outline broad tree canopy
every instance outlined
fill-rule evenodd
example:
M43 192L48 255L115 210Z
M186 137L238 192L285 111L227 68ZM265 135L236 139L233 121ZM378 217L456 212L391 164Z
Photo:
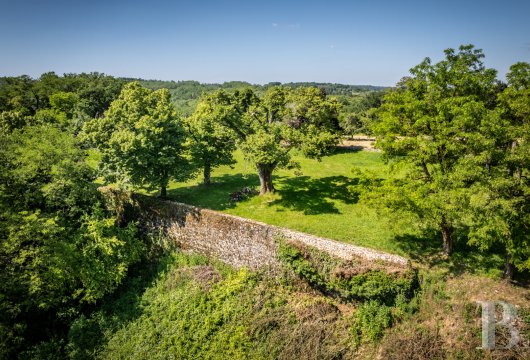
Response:
M442 234L444 251L449 255L453 250L453 231L465 217L466 205L469 197L468 188L479 179L492 161L499 121L494 111L497 88L496 71L485 67L482 62L483 52L470 45L460 47L458 51L451 49L445 50L445 59L433 65L428 58L411 70L411 77L403 79L395 90L386 95L379 113L381 120L375 129L379 145L387 157L404 164L408 171L406 177L393 183L389 182L383 197L397 209L414 212L424 221L439 228Z
M240 146L246 159L256 167L260 180L260 193L263 194L274 191L272 176L274 169L294 165L291 161L291 150L295 148L301 149L306 156L314 158L319 158L329 152L336 144L338 140L337 132L339 103L334 100L328 98L324 92L316 88L300 88L293 90L279 86L275 86L268 89L262 99L258 98L251 90L237 91L232 94L223 91L219 91L211 95L217 99L217 104L221 107L219 121L236 134Z
M220 100L218 95L207 94L202 96L193 114L185 121L189 136L189 145L191 156L197 167L203 168L204 184L209 186L212 168L222 165L230 165L235 163L233 153L236 147L236 135L232 130L222 125L222 121L226 116L230 116L231 110L225 106L218 106L217 102Z
M174 106L171 102L168 90L164 89L154 91L144 88L137 82L126 84L118 98L113 101L103 117L94 119L85 124L83 136L96 146L101 152L103 156L101 163L106 177L110 180L126 184L151 188L159 188L162 197L166 196L166 189L170 180L182 181L188 178L193 173L184 149L185 133L181 118L177 114Z

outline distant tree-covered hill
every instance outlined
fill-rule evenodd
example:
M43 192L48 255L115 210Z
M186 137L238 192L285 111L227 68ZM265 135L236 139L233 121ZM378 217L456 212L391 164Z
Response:
M332 83L301 82L297 82L293 83L285 83L282 85L289 87L297 88L298 87L316 87L322 89L329 95L351 95L357 93L371 91L383 91L389 87L376 86L370 85L352 85ZM270 83L265 86L278 85L280 83Z
M250 83L242 81L233 81L221 83L201 83L193 80L183 81L146 80L138 78L124 78L125 81L138 81L144 86L153 89L168 88L166 89L175 90L174 94L181 98L187 98L189 99L199 97L202 92L216 90L221 88L226 89L232 89L248 87L258 90L264 90L273 86L283 85L290 88L307 87L317 87L323 89L329 95L350 95L356 93L370 91L382 91L389 87L368 85L355 85L332 83L304 82L293 82L287 83L273 82L263 85Z
M273 82L263 85L250 83L242 81L233 81L221 83L201 83L197 81L176 81L148 80L136 78L122 78L126 81L138 81L145 87L155 90L163 88L169 89L173 101L181 112L185 115L189 115L194 109L201 94L214 91L220 89L238 89L250 87L257 93L263 93L267 88L283 84L280 82ZM353 85L330 83L304 82L292 82L290 83L283 83L284 86L292 88L305 87L317 87L324 90L329 95L354 96L362 93L387 90L387 87L368 85Z

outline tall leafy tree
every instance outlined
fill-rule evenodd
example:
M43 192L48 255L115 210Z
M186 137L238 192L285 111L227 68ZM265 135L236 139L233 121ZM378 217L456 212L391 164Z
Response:
M65 130L68 129L70 130L74 128L74 117L76 114L76 110L79 99L75 93L69 92L58 92L49 96L50 108L39 109L33 117L33 123L48 124L52 124L60 127Z
M135 226L116 227L113 215L104 210L101 205L102 200L94 182L95 174L85 161L86 154L78 146L73 136L54 127L40 125L17 129L11 135L0 134L0 269L0 348L4 354L11 354L24 345L24 340L39 341L47 330L68 319L68 314L75 314L81 303L92 303L114 290L125 277L129 266L140 258L144 246L135 236Z
M191 155L194 162L203 169L203 181L205 185L210 185L211 181L211 171L216 167L222 165L230 165L235 163L233 153L236 147L236 140L234 132L223 125L220 120L228 116L231 110L223 106L218 106L219 95L214 94L212 95L204 95L200 100L194 113L185 121L189 135L189 146Z
M300 88L293 90L281 87L270 87L261 100L249 89L231 94L221 91L213 95L220 98L219 105L223 107L224 116L220 118L221 122L238 136L238 141L246 159L256 167L260 181L260 195L274 191L273 178L273 172L278 168L291 166L291 150L295 148L301 149L306 156L314 158L319 158L326 154L336 145L338 138L336 134L338 119L339 103L327 98L324 92L316 88Z
M116 78L96 72L87 74L85 73L77 75L71 74L65 76L65 78L75 84L76 93L79 97L78 110L88 118L94 118L101 117L113 101L117 98L125 84L125 80Z
M83 137L88 140L102 152L101 166L107 179L125 184L129 184L151 188L159 188L161 197L167 196L167 187L170 180L182 181L190 177L193 172L185 153L184 144L186 139L182 120L177 113L171 101L169 92L165 89L154 91L144 88L137 82L132 82L125 86L117 99L113 101L103 117L94 119L84 124Z
M482 249L500 248L505 254L505 264L504 277L511 278L516 267L521 270L530 269L530 63L515 63L507 74L508 86L499 96L497 115L498 120L494 140L495 148L491 153L495 155L491 157L494 161L490 162L476 190L471 203L472 214L469 237L471 243Z
M379 144L387 158L403 164L407 172L404 178L387 182L386 187L381 194L383 200L396 209L413 212L425 223L438 228L442 236L444 252L449 256L453 251L454 230L463 225L472 184L477 182L492 161L492 150L494 143L495 123L499 121L493 112L497 88L496 71L485 67L482 61L484 53L470 45L460 47L458 51L447 49L443 60L433 65L428 58L411 70L411 77L404 79L395 90L385 96L384 102L379 111L380 123L374 127Z

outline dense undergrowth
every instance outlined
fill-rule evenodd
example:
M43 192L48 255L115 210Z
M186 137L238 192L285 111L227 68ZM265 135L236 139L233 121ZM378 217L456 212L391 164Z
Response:
M382 265L378 268L376 264L357 264L353 261L341 261L315 249L311 249L294 243L288 244L282 241L279 254L280 258L298 275L323 292L333 295L347 301L376 301L386 305L392 306L403 300L410 300L419 286L417 272L413 269L396 269L395 273L389 273Z
M205 257L174 252L164 257L157 266L152 265L149 270L130 278L119 293L104 303L101 308L76 320L70 330L66 350L69 357L77 359L90 358L155 358L219 358L254 359L294 358L301 354L309 358L341 358L353 350L350 328L353 322L353 317L340 311L336 301L321 294L286 274L274 278L265 274L233 269L220 263L208 261Z
M236 269L202 256L172 251L155 260L147 261L131 269L130 275L115 293L106 297L99 305L86 310L71 323L66 337L59 334L28 349L21 354L21 358L121 359L130 358L141 359L194 358L226 359L292 359L304 354L304 358L325 359L352 358L362 344L379 339L388 327L411 312L409 297L401 304L398 295L386 305L381 300L382 293L358 297L355 303L345 297L328 294L326 289L319 289L298 271L292 271L287 267L275 274ZM366 288L377 288L379 279L372 278L364 284ZM389 277L381 286L395 285L395 281ZM336 260L329 258L327 264L333 267Z
M157 259L135 266L122 286L96 306L83 312L70 326L66 337L56 336L29 349L21 354L20 358L133 359L293 359L302 356L306 359L340 359L359 358L370 359L521 358L524 348L486 352L476 349L480 344L480 308L469 299L491 296L495 293L502 293L502 298L517 305L521 315L520 331L525 337L530 331L530 321L522 290L481 277L451 280L442 274L422 271L418 274L407 271L389 274L376 270L360 270L356 275L349 271L349 282L332 281L345 277L344 264L322 253L283 244L280 257L287 266L278 273L256 272L234 268L199 255L171 251Z
M305 358L328 359L352 357L362 344L379 340L386 328L412 314L418 307L414 297L418 278L409 274L386 275L381 269L350 277L347 282L339 275L334 275L336 280L331 286L330 275L323 267L331 269L341 265L339 261L330 257L320 259L321 269L312 268L309 262L302 264L296 247L282 245L281 256L287 266L280 273L252 272L242 269L238 270L218 262L213 262L202 256L173 252L163 257L158 264L152 264L129 279L118 294L106 300L102 307L77 319L71 326L65 350L68 356L75 359L98 358L182 358L291 359L303 354ZM315 281L310 272L320 280Z
M352 302L356 304L357 310L351 329L353 344L358 345L364 341L376 341L383 335L383 331L394 323L402 320L405 316L413 314L418 309L417 296L419 289L418 272L413 269L394 269L393 273L382 265L355 263L355 261L345 261L337 259L315 249L311 249L295 243L288 243L281 240L279 248L279 258L296 274L310 285L328 295L345 302Z

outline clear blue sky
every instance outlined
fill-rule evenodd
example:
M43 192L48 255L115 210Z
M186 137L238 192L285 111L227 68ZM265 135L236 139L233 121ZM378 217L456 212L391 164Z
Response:
M203 82L217 82L240 80L256 83L302 81L333 82L355 84L393 85L426 56L438 61L443 55L443 49L471 43L484 50L487 66L497 68L501 79L511 64L517 61L530 61L530 1L518 0L448 1L385 1L381 0L349 1L278 1L274 0L252 1L153 0L149 1L51 0L0 0L0 76L29 74L35 78L47 70L59 73L100 71L111 75L168 80L197 80Z

